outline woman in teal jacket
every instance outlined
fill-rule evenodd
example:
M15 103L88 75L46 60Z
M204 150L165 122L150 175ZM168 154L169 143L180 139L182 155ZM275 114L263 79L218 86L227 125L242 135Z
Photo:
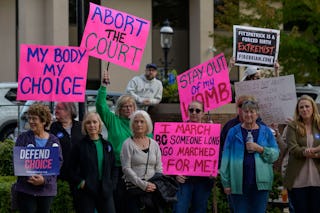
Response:
M234 213L265 213L268 200L269 190L271 190L273 181L273 170L272 163L277 160L279 153L278 147L274 137L269 127L257 123L259 109L257 103L253 101L246 101L242 104L243 118L243 123L237 125L229 130L222 154L222 158L220 170L221 179L225 194L230 195ZM252 139L247 138L249 134L252 136Z

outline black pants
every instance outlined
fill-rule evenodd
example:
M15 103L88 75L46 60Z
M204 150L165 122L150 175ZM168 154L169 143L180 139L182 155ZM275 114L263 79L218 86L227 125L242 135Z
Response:
M157 192L147 192L143 195L137 196L128 194L128 198L127 203L128 210L127 213L139 213L143 212L150 213L160 213L164 212L164 205L165 204L161 203L161 198L155 193Z
M85 191L81 189L77 191L76 198L76 204L77 202L76 211L78 213L91 213L95 212L96 209L98 213L115 213L116 211L115 212L113 197L111 196L107 198L105 198L102 194L102 192L98 194L101 196L94 196L90 194Z
M22 213L49 213L50 211L50 207L52 203L54 197L52 196L35 196L27 194L20 192L19 191L17 195L19 212Z
M127 201L126 191L125 182L124 182L122 169L121 167L117 167L114 172L116 174L114 174L117 178L116 177L117 182L113 184L117 185L116 186L114 193L114 200L116 211L118 213L126 213ZM129 210L128 210L129 212L131 211Z

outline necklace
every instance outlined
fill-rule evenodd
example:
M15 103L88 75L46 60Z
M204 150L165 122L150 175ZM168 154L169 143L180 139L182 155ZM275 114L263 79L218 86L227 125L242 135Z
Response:
M147 148L149 143L148 143L149 141L147 137L133 137L133 140L137 146L143 149Z

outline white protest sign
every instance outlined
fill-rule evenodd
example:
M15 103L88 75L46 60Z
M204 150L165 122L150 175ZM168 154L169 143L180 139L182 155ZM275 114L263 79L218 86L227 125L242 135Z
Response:
M294 75L287 75L289 76L284 76L272 78L266 78L258 80L244 81L235 83L235 89L236 97L243 95L250 95L255 97L259 104L260 116L265 123L268 124L274 123L283 124L287 118L292 118L294 114L295 108L297 101L295 85Z

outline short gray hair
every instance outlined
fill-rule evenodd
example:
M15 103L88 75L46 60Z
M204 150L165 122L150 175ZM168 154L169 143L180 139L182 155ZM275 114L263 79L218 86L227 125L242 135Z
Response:
M259 108L258 103L257 101L249 100L245 100L242 104L242 105L241 109L244 110L254 110L258 113L259 112Z
M63 106L66 111L70 113L72 119L75 119L77 116L77 110L76 106L74 102L60 102Z
M134 120L137 115L142 115L146 121L147 125L147 134L151 134L153 130L153 124L149 114L146 111L142 110L137 110L131 114L129 118L130 118L130 128L132 132L133 132L133 131L132 127L133 123Z

